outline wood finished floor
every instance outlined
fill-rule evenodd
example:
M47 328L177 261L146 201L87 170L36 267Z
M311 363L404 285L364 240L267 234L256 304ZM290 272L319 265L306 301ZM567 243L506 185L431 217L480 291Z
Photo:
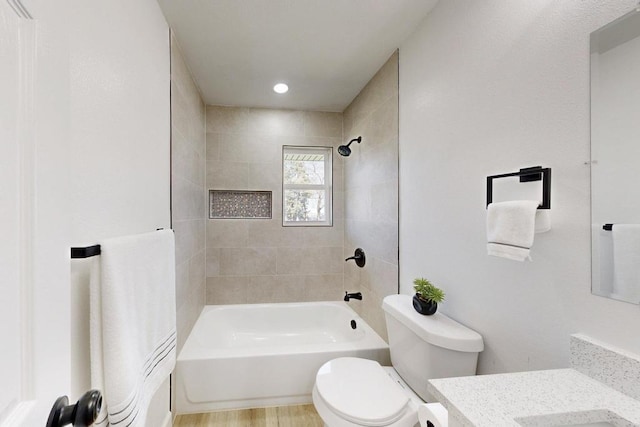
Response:
M177 416L173 425L175 427L323 427L323 422L317 413L313 405L305 405L263 408L241 410L223 411L210 413L183 415Z

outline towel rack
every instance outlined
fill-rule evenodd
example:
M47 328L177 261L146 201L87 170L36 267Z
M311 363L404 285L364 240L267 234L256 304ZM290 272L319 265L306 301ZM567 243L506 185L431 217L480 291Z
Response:
M71 258L74 259L87 258L101 254L101 249L100 245L92 245L94 246L82 247L71 247Z
M493 189L493 180L496 179L516 176L520 177L520 182L529 182L542 180L542 190L543 194L542 199L542 203L537 209L550 209L551 174L551 168L543 168L540 166L534 166L536 167L522 168L517 172L488 176L487 179L487 189L486 202L487 206L492 203Z
M85 247L71 247L71 259L78 259L87 258L101 254L101 247L98 243L98 245L94 245ZM158 231L163 230L163 228L159 228L155 230Z

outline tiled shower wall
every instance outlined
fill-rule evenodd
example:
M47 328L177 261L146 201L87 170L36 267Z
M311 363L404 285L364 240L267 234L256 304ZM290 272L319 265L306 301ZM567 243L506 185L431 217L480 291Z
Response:
M171 149L172 227L175 231L176 247L176 291L178 352L184 343L204 304L205 298L205 241L206 225L205 180L205 106L201 99L199 92L184 61L177 44L172 36L171 43L171 90L172 138Z
M343 293L343 272L345 264L343 256L344 223L343 194L343 158L333 151L334 218L332 227L282 227L282 145L337 147L342 144L342 113L336 113L212 106L206 106L206 137L207 189L224 190L267 190L273 192L273 214L271 219L207 219L206 240L206 304L217 304L289 302L342 299Z
M348 141L362 135L362 144L353 144L351 157L345 158L344 168L345 206L345 257L353 255L354 248L363 248L366 254L366 266L359 269L353 262L345 265L345 288L350 291L361 291L364 297L362 302L354 302L353 306L366 321L386 340L387 335L383 312L381 308L382 300L386 295L398 293L398 54L397 50L344 111L344 140Z

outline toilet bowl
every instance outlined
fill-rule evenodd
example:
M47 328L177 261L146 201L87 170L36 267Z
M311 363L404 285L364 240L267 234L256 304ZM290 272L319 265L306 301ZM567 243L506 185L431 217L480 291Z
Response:
M392 367L382 367L377 361L351 357L345 357L332 360L324 364L318 372L312 394L314 405L317 411L327 426L336 427L385 426L414 427L418 422L417 409L422 400L404 382Z
M383 367L375 361L360 358L346 357L334 359L324 364L318 371L312 395L314 406L327 427L351 427L374 426L414 427L419 425L418 408L426 402L435 402L427 390L428 379L458 376L475 375L478 354L483 348L482 336L440 313L428 317L415 312L409 295L392 295L385 298L383 303L389 338L392 367Z

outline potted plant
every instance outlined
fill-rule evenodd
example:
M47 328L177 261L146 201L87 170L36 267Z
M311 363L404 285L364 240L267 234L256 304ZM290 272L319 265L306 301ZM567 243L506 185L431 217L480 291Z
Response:
M413 305L416 311L424 315L433 315L437 310L437 304L443 302L446 294L442 290L435 286L427 280L423 278L416 278L413 282L416 293L413 299Z

